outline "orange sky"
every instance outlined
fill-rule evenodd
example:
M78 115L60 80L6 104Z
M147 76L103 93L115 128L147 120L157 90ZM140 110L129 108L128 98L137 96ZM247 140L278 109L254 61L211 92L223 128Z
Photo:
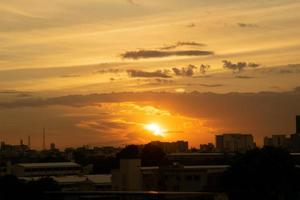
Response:
M200 0L164 0L132 0L55 0L49 1L27 0L26 4L20 0L1 0L0 8L0 140L16 143L22 138L32 135L35 147L40 148L40 133L43 126L47 128L49 140L54 141L60 146L91 144L101 144L120 145L131 143L142 143L157 139L164 140L186 139L193 147L205 142L212 142L216 133L225 131L253 133L261 141L264 136L274 132L287 133L293 131L293 115L300 113L298 101L292 101L298 97L294 89L300 86L300 42L299 38L300 2L295 0ZM220 99L228 99L231 93L238 93L243 97L251 92L259 101L263 92L273 92L295 107L287 112L281 103L276 104L269 100L257 105L253 102L243 108L244 102L237 96L223 104L225 114L219 115L212 105L218 106L218 102L209 102L199 105L195 102L188 102L189 106L181 102L179 107L174 106L178 99L169 99L161 105L158 97L154 99L148 98L147 91L159 95L162 91L178 98L188 98L196 91L206 97L212 93L220 95ZM167 131L164 138L156 137L143 127L150 123L158 123ZM102 94L114 92L118 101L108 102L98 98L91 100L89 94ZM78 95L88 101L81 105L74 99L68 99L68 103L39 103L49 101L65 99L69 95ZM285 119L285 125L272 126L275 121L269 113L277 108L276 117ZM251 118L247 116L237 117L237 113L249 110L251 116L262 120L250 122ZM123 99L122 92L134 92L139 98ZM266 107L271 106L267 114L262 112L259 106ZM189 108L195 104L197 111ZM244 101L249 102L252 97L247 97ZM232 105L236 100L239 106ZM259 124L253 129L254 122ZM260 121L266 121L266 126Z

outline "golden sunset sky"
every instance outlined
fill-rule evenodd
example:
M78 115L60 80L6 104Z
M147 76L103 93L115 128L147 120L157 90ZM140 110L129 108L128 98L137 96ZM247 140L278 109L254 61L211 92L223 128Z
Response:
M111 145L120 146L132 143L144 143L154 140L173 141L182 139L189 141L191 146L197 147L201 143L213 142L215 134L226 132L240 132L253 134L260 145L262 138L273 133L288 134L294 132L294 116L300 113L300 2L296 0L206 0L65 0L0 0L0 140L12 143L16 143L30 134L34 148L41 148L41 131L44 126L47 132L47 143L54 142L60 147L87 145ZM158 125L164 131L164 135L156 135L145 127L153 123Z

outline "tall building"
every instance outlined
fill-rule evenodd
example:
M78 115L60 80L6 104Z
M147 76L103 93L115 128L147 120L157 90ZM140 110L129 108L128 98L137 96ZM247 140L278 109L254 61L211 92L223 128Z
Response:
M50 146L50 150L53 151L57 150L56 147L55 143L51 143Z
M249 134L231 133L225 133L227 134L220 135L216 135L216 147L217 151L224 152L244 152L251 149L255 148L256 146L253 139L253 136Z
M290 137L290 147L293 152L300 152L300 115L297 115L296 118L296 131L294 135L293 133Z
M288 148L289 146L289 142L290 142L288 137L286 136L288 135L272 135L272 137L265 137L264 140L264 146L280 147L284 148Z
M297 115L296 118L296 134L300 134L300 115Z

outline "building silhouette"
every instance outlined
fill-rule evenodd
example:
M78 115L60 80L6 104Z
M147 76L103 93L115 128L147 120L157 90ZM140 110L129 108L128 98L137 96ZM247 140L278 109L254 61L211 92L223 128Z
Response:
M273 135L270 137L265 137L264 140L264 146L270 146L275 147L288 148L290 144L290 140L287 135Z
M264 140L264 146L280 147L283 148L287 149L292 152L300 152L300 117L299 115L295 117L296 121L295 133L290 135L291 136L280 134L282 135L273 135L270 137L265 137Z
M188 152L188 142L186 141L167 142L156 141L152 141L152 142L148 143L155 146L157 146L162 149L165 153L173 153Z
M249 134L233 133L225 133L227 134L220 135L216 135L216 147L217 151L222 152L244 152L248 150L252 149L256 147L256 144L254 143L253 136Z
M300 134L300 115L297 115L296 118L296 134Z

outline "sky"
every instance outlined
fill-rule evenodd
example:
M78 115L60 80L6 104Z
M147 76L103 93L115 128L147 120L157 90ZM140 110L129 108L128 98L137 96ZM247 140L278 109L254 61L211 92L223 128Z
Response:
M263 137L273 134L290 134L294 132L295 115L300 114L300 38L299 14L300 2L296 0L164 0L54 0L50 1L38 0L1 0L0 8L0 139L9 143L18 143L20 139L25 140L30 134L33 148L42 148L42 128L46 129L47 143L54 142L60 147L91 145L107 145L122 146L133 143L138 144L156 140L169 141L188 140L191 146L198 147L200 143L214 142L215 135L226 132L239 132L253 134L258 145L262 144ZM164 134L158 135L144 128L153 123L160 127Z

